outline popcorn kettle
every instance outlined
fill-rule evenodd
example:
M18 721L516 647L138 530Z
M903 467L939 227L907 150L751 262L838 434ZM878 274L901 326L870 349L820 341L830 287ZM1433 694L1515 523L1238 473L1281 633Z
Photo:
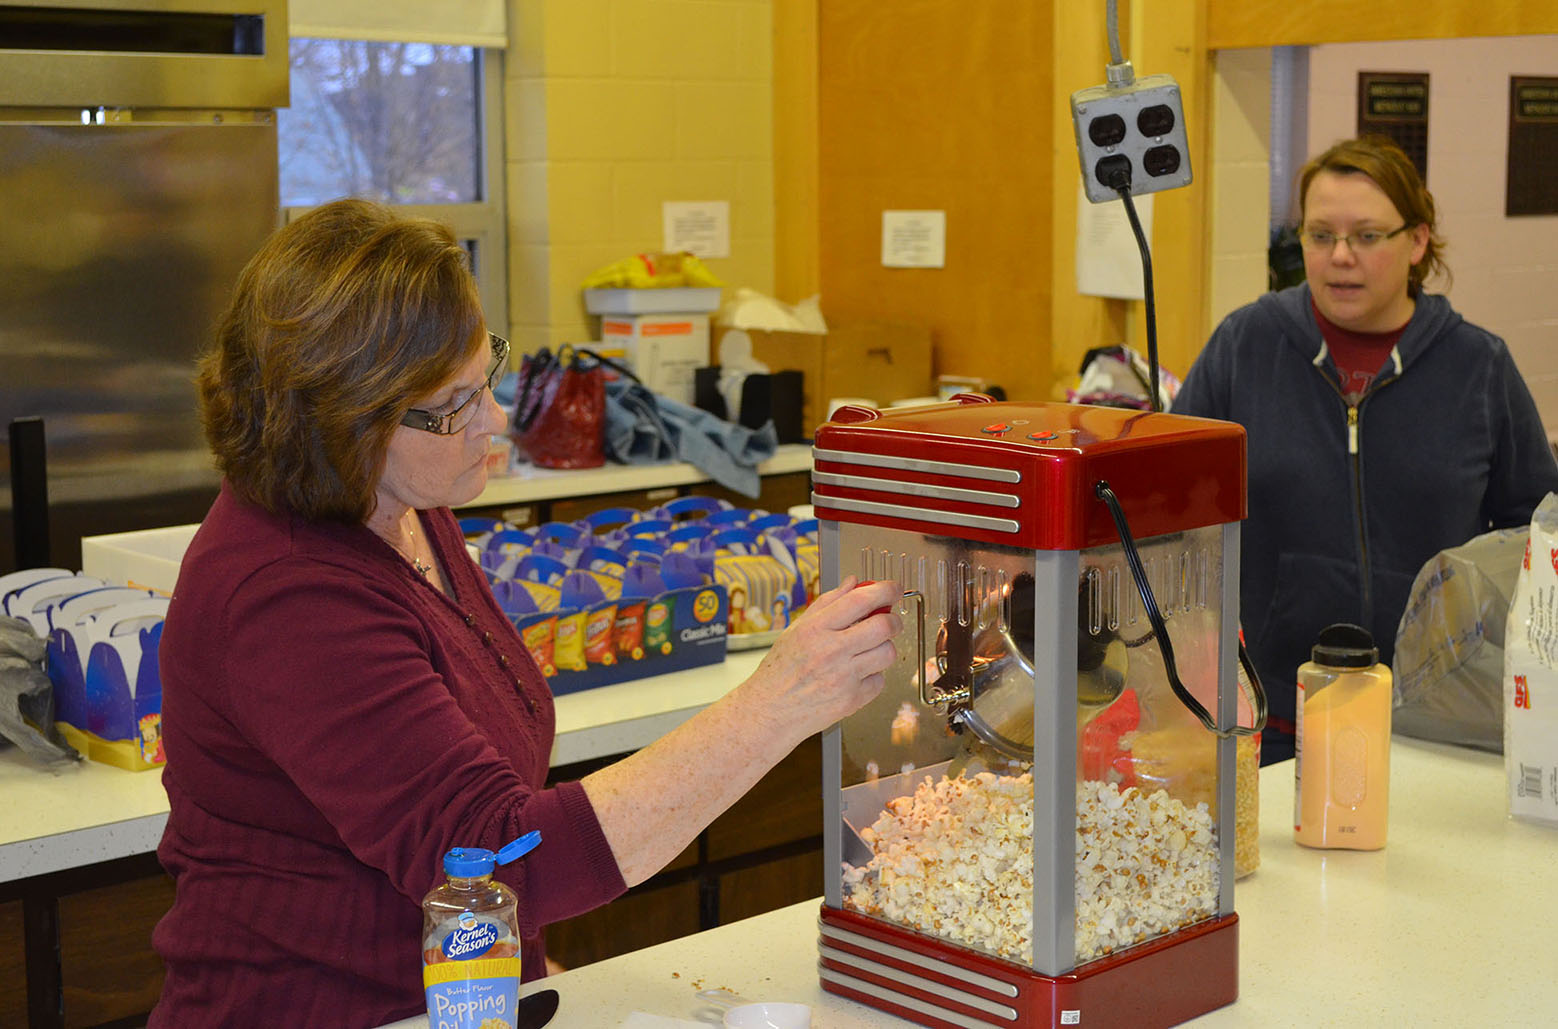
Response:
M1233 910L1234 739L1236 723L1238 532L1245 510L1245 433L1229 423L1105 407L999 401L963 393L946 403L905 409L840 408L816 433L812 500L819 519L823 585L850 574L902 584L904 628L882 695L824 735L825 869L819 972L824 988L928 1026L1172 1025L1232 1001L1237 993L1237 916ZM1141 854L1110 847L1110 825L1138 816Z

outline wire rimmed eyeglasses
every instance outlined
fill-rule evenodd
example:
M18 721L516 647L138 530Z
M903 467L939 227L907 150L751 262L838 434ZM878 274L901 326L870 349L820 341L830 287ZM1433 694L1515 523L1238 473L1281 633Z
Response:
M473 421L481 406L480 400L484 392L491 390L506 369L510 346L507 340L489 331L492 361L483 384L451 410L441 413L417 409L409 409L401 418L400 425L439 435L453 435L461 432Z
M1345 243L1352 252L1357 253L1373 248L1409 229L1413 226L1409 223L1392 230L1366 228L1350 234L1340 234L1324 229L1304 230L1299 233L1300 240L1306 248L1315 251L1332 251L1338 241Z

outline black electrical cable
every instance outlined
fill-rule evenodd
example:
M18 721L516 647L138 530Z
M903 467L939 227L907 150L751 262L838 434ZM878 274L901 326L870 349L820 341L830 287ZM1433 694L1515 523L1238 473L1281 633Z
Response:
M1171 689L1181 702L1210 731L1221 738L1260 734L1267 720L1267 700L1245 652L1242 640L1239 644L1239 658L1251 680L1251 704L1254 717L1251 725L1222 729L1204 707L1186 688L1179 676L1170 638L1152 592L1133 537L1118 499L1106 481L1101 480L1095 484L1095 493L1108 507L1122 541L1127 562L1143 602L1143 606L1159 644Z
M1151 410L1158 413L1162 410L1159 383L1159 370L1153 282L1150 251L1130 193L1128 172L1122 170L1113 175L1109 185L1120 194L1141 255L1143 278Z

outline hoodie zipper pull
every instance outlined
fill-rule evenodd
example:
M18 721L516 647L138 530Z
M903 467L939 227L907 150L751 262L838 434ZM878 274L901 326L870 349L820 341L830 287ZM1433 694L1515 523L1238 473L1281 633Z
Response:
M1357 437L1358 409L1356 405L1349 405L1347 409L1348 451L1349 456L1355 456L1358 452Z

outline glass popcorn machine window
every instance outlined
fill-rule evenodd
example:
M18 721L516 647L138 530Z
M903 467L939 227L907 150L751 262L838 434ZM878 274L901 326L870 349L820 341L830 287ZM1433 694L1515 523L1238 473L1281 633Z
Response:
M1236 921L1232 900L1237 527L1243 504L1243 431L1220 423L1069 405L998 404L964 401L886 414L845 409L817 433L815 480L825 580L892 578L905 589L897 661L880 696L825 736L826 876L820 947L823 986L928 1025L1048 1025L1068 1014L1083 1024L1169 1025L1231 1001L1236 994Z

